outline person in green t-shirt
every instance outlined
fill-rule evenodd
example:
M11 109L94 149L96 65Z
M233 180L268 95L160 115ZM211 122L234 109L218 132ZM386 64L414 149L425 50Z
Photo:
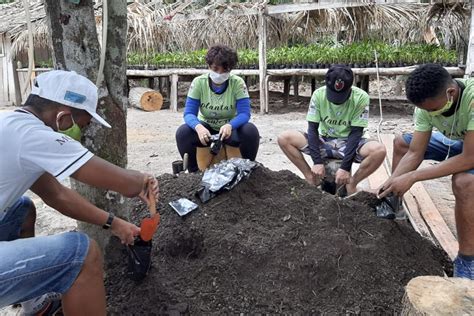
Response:
M335 182L340 187L344 186L348 195L356 192L358 183L375 171L382 163L386 154L385 146L378 142L368 140L364 130L368 125L369 103L369 96L365 91L353 86L353 71L348 67L340 65L334 65L328 71L325 79L326 85L316 90L312 96L307 114L308 128L307 134L295 131L285 131L278 138L278 143L285 154L303 174L306 180L311 184L318 185L325 176L325 170L324 163L326 159L342 159L342 163L335 176ZM352 177L351 170L353 161L362 164ZM310 155L314 165L310 167L301 153Z
M442 66L434 64L428 64L417 67L409 76L406 83L406 98L416 106L415 115L415 130L413 134L406 134L395 138L394 143L393 166L393 174L381 187L379 197L386 197L391 194L399 199L416 182L452 175L452 186L455 199L455 215L459 247L459 253L454 262L454 276L474 279L474 123L474 79L460 80L454 80ZM441 161L440 163L425 168L417 169L424 159ZM437 130L432 132L433 128Z
M243 79L230 73L238 62L237 53L225 45L217 45L210 48L206 56L206 61L211 72L199 76L192 81L185 104L184 117L185 123L179 127L176 133L177 146L182 158L186 152L189 156L188 169L192 173L198 170L196 158L196 147L206 147L210 145L210 139L211 135L219 134L224 143L239 148L243 158L255 160L258 150L260 138L259 133L255 125L249 122L251 115L250 99L246 85Z

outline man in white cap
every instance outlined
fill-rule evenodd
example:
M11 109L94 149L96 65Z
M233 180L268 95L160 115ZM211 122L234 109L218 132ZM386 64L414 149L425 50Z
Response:
M158 184L151 176L135 171L122 169L96 156L80 144L81 130L89 124L92 118L106 127L111 126L96 113L98 98L97 88L90 80L73 72L56 70L39 75L23 108L0 115L0 307L22 302L25 312L45 315L54 308L54 304L45 299L52 297L61 298L63 311L68 314L105 315L106 307L101 253L96 243L81 232L71 232L50 236L34 237L36 213L34 203L23 194L30 189L48 205L69 217L108 229L125 244L131 244L140 231L138 227L93 205L77 193L59 182L70 176L89 185L118 192L127 197L139 196L146 201L147 186L151 185L154 192L158 192Z

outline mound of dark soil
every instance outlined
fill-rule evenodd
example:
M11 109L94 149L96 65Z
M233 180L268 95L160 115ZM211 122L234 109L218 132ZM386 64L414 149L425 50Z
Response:
M110 245L106 255L107 271L106 284L110 314L130 315L179 314L188 312L192 314L279 313L392 313L400 311L404 287L412 277L423 275L443 275L444 270L451 269L450 261L444 252L421 237L407 224L377 218L372 208L360 201L341 200L315 189L289 171L274 172L260 166L244 181L230 192L221 195L205 204L198 203L201 208L181 219L166 203L183 196L198 202L194 195L199 186L200 174L163 175L159 177L161 194L159 208L163 219L154 240L153 266L147 278L138 285L125 276L126 260L123 248L117 242ZM134 213L136 221L144 215L144 206L138 205Z

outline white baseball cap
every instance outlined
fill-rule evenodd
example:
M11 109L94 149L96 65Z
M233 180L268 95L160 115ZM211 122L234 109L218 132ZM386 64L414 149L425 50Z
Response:
M80 75L73 71L55 70L47 72L43 73L36 77L35 82L32 89L31 94L37 95L41 97L67 106L86 111L97 121L101 124L109 128L112 126L96 113L98 98L98 90L95 84L85 77Z

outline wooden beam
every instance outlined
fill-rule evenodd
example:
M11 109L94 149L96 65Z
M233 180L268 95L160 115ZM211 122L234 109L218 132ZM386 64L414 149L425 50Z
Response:
M273 76L289 76L293 75L306 76L324 76L328 69L278 69L280 70L268 69L267 74ZM379 69L379 73L381 76L398 75L408 75L416 69L416 66L411 66L409 67L380 68ZM376 75L377 73L376 68L352 68L353 73L356 75ZM464 70L458 67L444 67L451 75L464 75Z
M172 74L171 77L171 89L169 97L170 101L170 108L173 112L177 112L178 108L178 75L176 74Z
M173 74L180 76L190 75L191 76L198 76L209 72L209 69L184 68L170 68L166 69L150 70L145 70L127 69L127 76L132 77L167 77ZM241 76L259 75L259 69L234 69L230 73Z
M410 193L416 201L423 217L436 239L452 260L456 257L458 250L458 243L456 239L437 209L431 198L424 187L421 183L415 183L410 190Z
M258 19L259 46L259 76L260 98L260 111L263 115L268 108L267 91L268 88L267 83L267 63L266 58L267 24L266 17L263 13L265 9L265 6L260 9Z
M303 11L322 10L326 9L345 8L351 7L370 6L375 5L374 3L362 2L355 0L350 0L346 1L332 1L329 3L304 3L284 4L268 6L267 9L267 14L271 15L275 14L290 13L294 13Z
M191 75L198 76L207 72L210 70L204 69L199 69L189 68L183 69L178 68L174 69L143 70L127 69L127 76L132 77L166 77L176 73L178 76L185 75ZM312 76L316 77L325 75L328 69L267 69L267 75L274 76L292 76L296 75L305 76ZM381 75L406 75L411 73L417 66L413 66L409 67L379 68ZM260 69L235 69L230 72L240 76L258 76ZM354 74L365 75L376 75L376 68L352 68ZM444 67L451 75L464 76L464 70L458 67ZM23 72L25 69L18 69L19 72ZM35 70L45 71L45 69L37 69Z

